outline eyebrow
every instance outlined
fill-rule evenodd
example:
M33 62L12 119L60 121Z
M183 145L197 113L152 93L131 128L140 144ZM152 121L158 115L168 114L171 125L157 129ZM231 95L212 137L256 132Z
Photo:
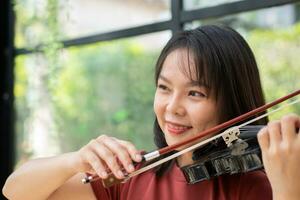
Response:
M204 87L208 87L204 84L199 83L199 81L193 80L189 81L191 82L186 83L186 86L193 87L193 86ZM166 82L170 84L171 82L170 80L165 77L161 75L159 75L158 79L161 79Z

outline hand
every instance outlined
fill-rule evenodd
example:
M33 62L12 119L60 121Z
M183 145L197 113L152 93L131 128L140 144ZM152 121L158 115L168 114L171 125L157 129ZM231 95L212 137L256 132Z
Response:
M271 184L273 193L273 199L300 199L300 172L299 168L300 164L300 134L296 132L297 128L299 131L300 123L300 118L296 115L292 114L284 117L279 121L275 121L271 122L264 128L258 133L258 139L262 152L263 161L265 170Z
M104 135L102 135L97 138L90 141L86 146L82 147L79 151L75 152L73 168L75 168L80 172L84 172L97 173L98 176L103 179L107 178L108 174L108 171L111 171L116 177L120 179L124 178L124 175L122 171L123 167L128 173L134 172L134 167L132 161L141 162L142 158L139 151L138 152L134 145L127 141L120 140L115 138Z

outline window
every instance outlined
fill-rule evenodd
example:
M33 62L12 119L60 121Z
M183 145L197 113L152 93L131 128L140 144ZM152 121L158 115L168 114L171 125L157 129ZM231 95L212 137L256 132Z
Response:
M223 23L233 27L245 36L253 49L258 61L266 95L268 100L273 100L296 88L300 84L297 75L299 71L298 63L299 47L299 25L295 25L299 17L299 4L294 1L262 1L258 0L200 1L163 0L155 1L116 0L110 1L53 1L50 5L45 1L23 1L17 0L15 8L17 18L15 43L17 55L15 59L15 85L14 90L17 118L15 123L16 147L17 151L16 165L30 158L76 150L91 139L101 134L110 134L119 138L130 140L139 148L146 150L153 150L152 128L154 116L152 109L154 86L153 72L158 53L174 32L209 23ZM300 112L300 108L296 106L290 109Z

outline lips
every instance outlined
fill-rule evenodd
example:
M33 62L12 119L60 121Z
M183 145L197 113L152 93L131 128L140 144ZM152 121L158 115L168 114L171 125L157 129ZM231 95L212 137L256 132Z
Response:
M180 124L170 122L166 122L166 127L169 133L173 134L174 135L179 135L183 133L192 128L191 126L180 125Z

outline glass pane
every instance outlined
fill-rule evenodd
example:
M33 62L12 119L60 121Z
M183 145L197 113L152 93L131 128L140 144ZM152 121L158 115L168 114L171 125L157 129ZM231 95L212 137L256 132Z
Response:
M255 54L260 71L261 78L267 101L271 101L299 89L300 83L299 75L300 71L299 62L300 64L300 24L296 22L297 13L295 11L295 6L299 6L299 4L288 5L272 8L239 14L216 19L197 21L186 25L186 30L207 24L224 24L232 27L244 36ZM283 112L291 112L300 113L300 105L296 103L296 105L286 109L282 112L271 116L271 118L277 118L282 115ZM281 14L285 12L285 16Z
M133 38L95 44L82 47L74 47L58 51L54 53L50 50L44 55L39 54L16 57L16 82L15 87L17 118L18 163L33 157L51 155L63 152L73 151L78 149L92 139L102 134L110 135L122 139L129 140L136 145L139 149L150 150L154 148L152 129L154 119L153 106L153 98L155 89L154 78L154 67L159 52L170 36L171 32L162 32Z
M16 47L33 47L41 43L46 43L55 40L68 39L106 32L148 24L168 20L171 18L170 9L170 1L162 0L153 1L143 0L139 1L125 0L121 1L117 0L88 0L90 1L80 0L62 1L56 0L52 1L32 0L28 1L16 0L16 4L15 8L16 12Z
M242 1L240 0L213 0L215 1L207 0L183 0L183 5L185 10L190 10L202 8L216 6L222 4L235 2Z

